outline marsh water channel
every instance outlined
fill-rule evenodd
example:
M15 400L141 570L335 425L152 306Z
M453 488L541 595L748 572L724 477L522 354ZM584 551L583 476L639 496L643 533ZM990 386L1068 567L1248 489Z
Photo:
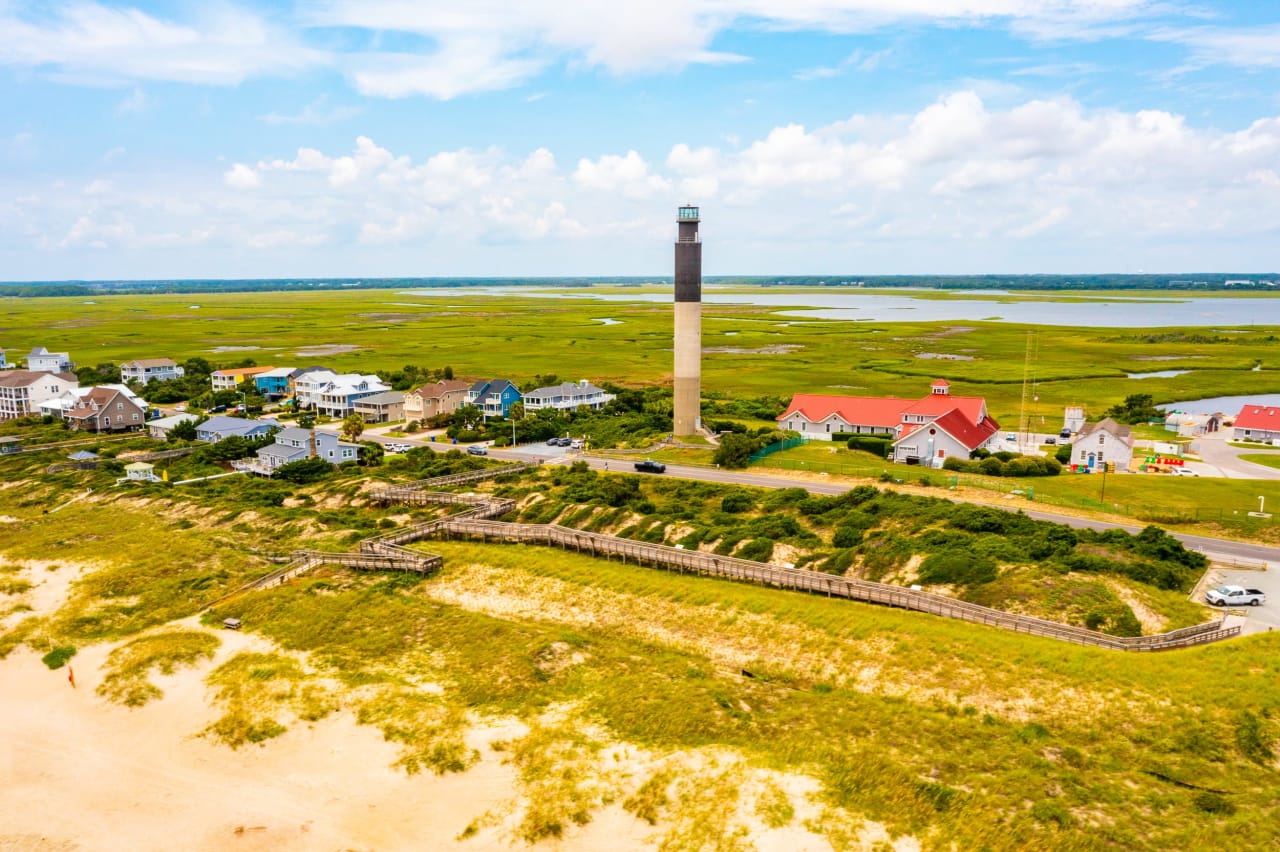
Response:
M1270 300L1257 298L1181 297L1175 294L1147 297L1104 295L1095 302L1074 294L1066 301L1055 294L1015 294L1002 291L916 291L902 295L849 291L835 292L723 289L708 285L703 292L703 304L790 308L779 313L797 319L875 322L986 321L1089 328L1232 327L1280 324L1280 312L1274 309ZM424 291L403 291L403 295L438 297L481 296L590 300L617 303L658 303L671 301L670 293L647 291L629 293L578 291L569 292L542 287L514 288L441 288Z

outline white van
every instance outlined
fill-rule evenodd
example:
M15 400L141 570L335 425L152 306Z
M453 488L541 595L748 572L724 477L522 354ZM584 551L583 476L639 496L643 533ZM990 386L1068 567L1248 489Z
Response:
M582 439L573 439L570 444L571 449L579 450L583 449L584 444Z

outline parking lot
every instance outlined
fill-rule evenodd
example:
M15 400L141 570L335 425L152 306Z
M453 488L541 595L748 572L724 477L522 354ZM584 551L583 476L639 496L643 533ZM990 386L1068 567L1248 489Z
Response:
M1223 585L1235 585L1263 590L1267 597L1267 602L1259 606L1225 607L1214 607L1214 611L1227 612L1244 617L1245 623L1241 633L1263 632L1280 627L1280 571L1213 569L1212 574L1213 583L1206 583L1197 595L1197 601L1204 602L1203 593L1211 588Z

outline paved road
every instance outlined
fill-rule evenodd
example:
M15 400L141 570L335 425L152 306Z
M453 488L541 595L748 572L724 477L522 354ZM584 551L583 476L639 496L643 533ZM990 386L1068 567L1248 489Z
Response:
M855 487L842 483L791 479L781 476L734 470L676 465L667 465L666 475L701 481L767 488L802 487L814 494L833 495L845 493ZM1252 567L1269 563L1280 564L1280 548L1181 533L1170 533L1186 546L1203 553L1218 562L1243 564ZM521 461L536 458L545 463L563 463L580 460L597 470L632 471L633 461L586 456L560 448L552 448L540 443L510 449L489 449L489 457L502 460ZM1139 524L1123 524L1064 515L1038 509L1029 509L1026 503L1020 501L1011 505L988 503L983 504L1010 511L1022 510L1031 518L1063 524L1080 529L1121 529L1136 533L1144 527ZM464 448L446 443L389 438L373 435L368 438L382 443L401 443L413 446L426 446L440 452ZM1280 588L1275 599L1280 603ZM939 495L962 502L948 495Z
M1266 452L1268 448L1248 449L1231 446L1227 441L1227 429L1215 434L1196 438L1195 443L1203 460L1204 465L1216 471L1218 475L1230 478L1280 480L1280 470L1241 460L1238 456L1243 453Z

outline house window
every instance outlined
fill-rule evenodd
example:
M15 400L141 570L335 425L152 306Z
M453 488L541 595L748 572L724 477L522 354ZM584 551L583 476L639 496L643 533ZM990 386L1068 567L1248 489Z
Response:
M117 409L119 410L123 410L123 403L118 401L117 405Z
M1102 451L1098 451L1097 456L1097 461L1100 463L1104 461L1104 454Z
M138 419L138 415L139 414L135 413L131 416L133 421L137 421Z
M1103 444L1105 440L1105 434L1100 434L1098 438L1098 442L1099 444Z
M829 433L830 433L831 429L829 422L827 425L826 423L826 432Z

